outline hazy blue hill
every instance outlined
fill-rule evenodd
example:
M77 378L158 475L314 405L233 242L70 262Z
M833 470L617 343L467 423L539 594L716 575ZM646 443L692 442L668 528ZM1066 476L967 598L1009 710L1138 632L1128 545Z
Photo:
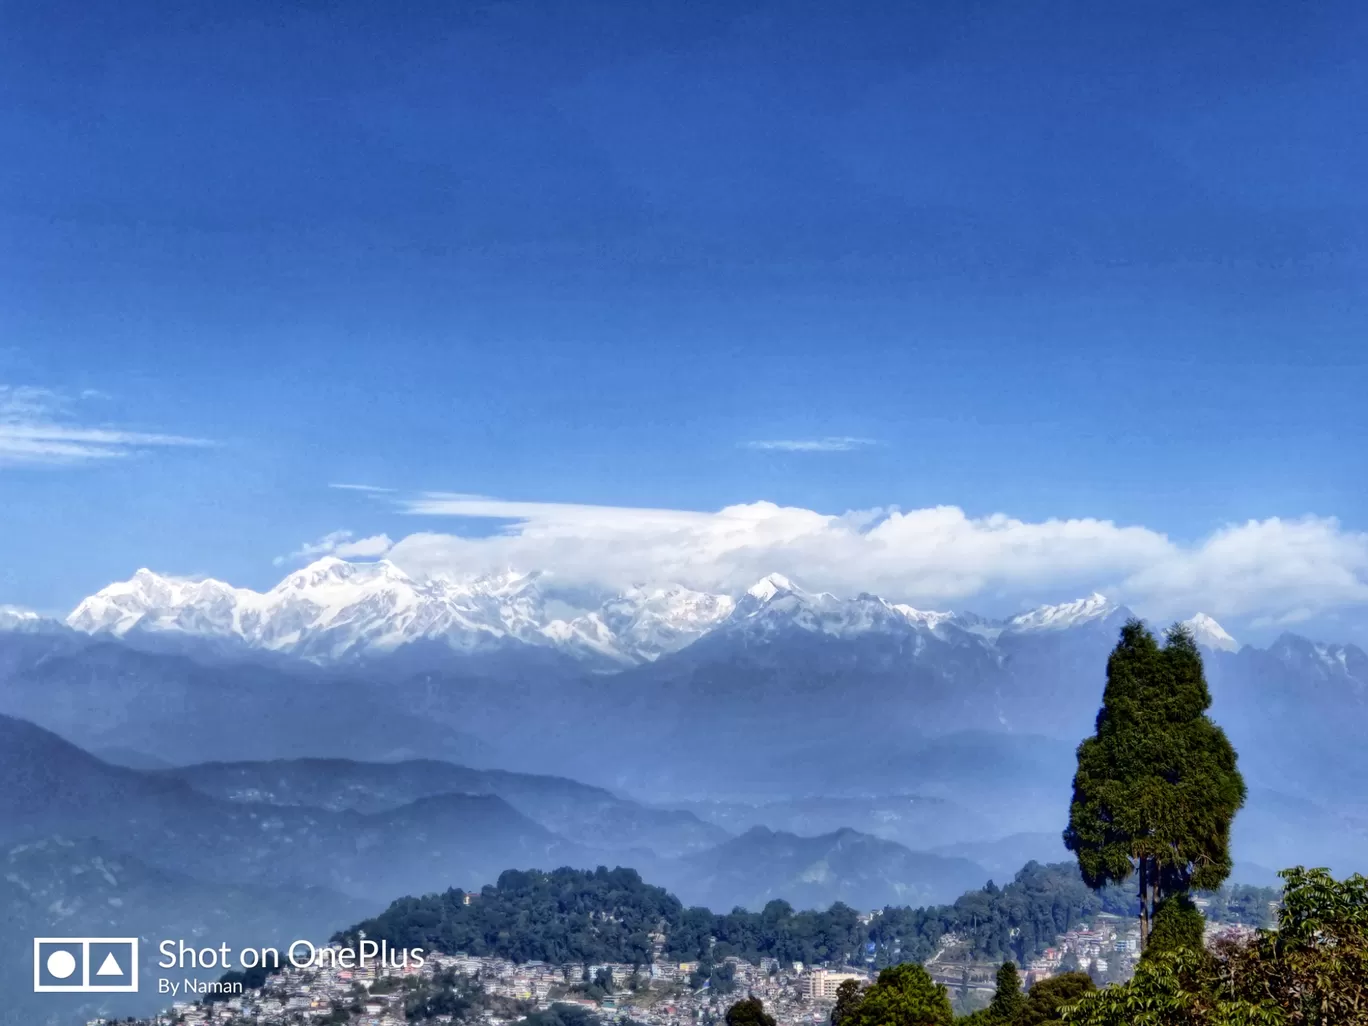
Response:
M455 728L409 711L409 704L370 680L331 673L305 663L197 659L176 653L146 651L108 640L73 641L64 635L49 643L46 656L33 652L3 671L0 713L32 720L90 749L127 748L177 765L212 758L234 759L316 755L384 759L421 755L452 757L479 763L489 753L488 747Z
M0 715L0 803L0 841L72 831L68 828L78 824L102 824L153 806L171 813L201 806L202 800L187 785L172 778L151 776L126 768L107 764L51 732L20 719Z
M1045 864L1066 860L1071 857L1064 847L1060 832L1022 832L988 841L972 841L947 844L930 850L935 854L968 859L982 866L997 878L1010 874L1021 866L1033 861Z
M779 898L799 908L824 908L837 901L859 908L874 908L889 904L929 904L948 900L984 882L989 876L983 868L967 860L912 851L899 844L846 829L812 838L757 827L706 852L685 857L672 866L660 866L656 871L670 874L661 879L686 902L723 911L738 906L756 910Z
M139 936L142 940L142 978L152 978L156 957L155 945L163 939L185 939L189 944L278 945L283 948L296 938L323 940L342 922L366 913L369 905L322 888L273 889L212 883L153 867L100 841L47 838L33 843L8 847L0 855L0 942L8 953L26 954L33 936ZM33 1026L55 1015L64 1025L102 1016L150 1013L166 1001L145 989L141 995L35 995L31 993L32 969L27 956L0 959L0 1025ZM177 975L217 978L218 972L190 972Z
M629 860L674 885L690 900L724 909L781 895L805 906L824 906L840 899L874 906L891 901L929 901L957 893L984 876L982 869L961 861L914 853L902 846L848 830L813 838L759 831L672 859L644 849L610 852L565 840L496 795L439 791L396 805L408 792L361 790L362 800L376 811L232 800L197 791L176 771L143 772L106 764L40 727L10 717L0 717L0 843L58 834L94 837L162 868L220 882L327 887L372 900L457 886L478 887L510 867L610 864ZM358 780L372 788L371 768L339 762L339 770L356 770L360 777L342 775L326 786L318 778L326 764L285 763L285 789L268 792L277 802L285 797L341 800ZM281 766L191 767L188 778L215 781L220 793L240 797L257 789L280 788ZM604 795L570 781L557 781L540 800L552 802L555 794ZM379 768L398 780L425 767L410 764ZM534 786L516 775L495 777L525 788ZM679 815L662 814L669 826ZM574 817L573 804L559 814Z
M682 802L681 806L710 822L738 834L756 826L808 836L824 834L846 827L922 850L956 839L992 836L996 826L991 819L944 798L905 794L881 796L834 796L818 795L759 803L708 801Z
M71 630L54 621L42 620L30 629L0 629L0 680L28 670L44 661L67 654L79 652L93 644L88 637Z
M852 806L831 815L776 809L745 824L709 817L714 825L740 830L755 824L804 835L851 827L919 849L1055 829L1068 797L1076 743L1091 730L1118 613L1066 629L1003 633L990 660L971 632L835 637L793 630L758 639L723 631L655 662L617 674L583 673L508 649L487 660L436 663L414 673L403 659L329 669L295 662L249 663L144 651L63 631L0 635L0 712L22 715L92 748L117 747L174 762L338 756L375 762L414 757L575 778L663 809L701 798L751 806L791 802L805 795L915 795L944 800L948 819L877 822L877 811ZM1229 733L1255 795L1234 826L1246 859L1259 865L1311 860L1361 870L1368 847L1368 748L1368 658L1355 646L1326 646L1287 634L1268 647L1205 653L1217 720ZM449 789L497 794L541 826L599 852L689 853L722 839L686 817L668 821L598 797L488 775L477 781L376 783L373 789L385 803ZM1288 853L1274 794L1298 799L1299 853ZM332 801L326 793L297 804Z
M1294 634L1284 634L1265 650L1248 646L1235 653L1209 653L1204 659L1213 697L1213 714L1225 728L1240 754L1242 770L1251 784L1316 800L1331 796L1338 801L1368 806L1368 749L1361 741L1368 729L1368 655L1354 645L1324 646Z
M90 751L92 755L109 764L142 771L160 770L172 768L172 764L166 760L129 748L118 746L110 746Z
M24 721L0 716L0 844L56 834L95 837L162 868L216 881L307 886L319 884L380 901L396 893L486 883L510 865L595 863L597 854L567 842L524 816L502 799L491 795L440 794L373 814L308 808L243 804L210 797L165 773L146 773L106 764L51 733Z
M394 763L366 763L336 759L307 759L236 763L205 763L171 770L168 774L204 793L227 800L303 806L370 813L388 810L424 797L445 793L494 794L539 824L572 841L608 852L645 848L666 857L702 849L727 839L729 832L686 811L655 809L619 797L606 790L561 777L475 769L427 759Z

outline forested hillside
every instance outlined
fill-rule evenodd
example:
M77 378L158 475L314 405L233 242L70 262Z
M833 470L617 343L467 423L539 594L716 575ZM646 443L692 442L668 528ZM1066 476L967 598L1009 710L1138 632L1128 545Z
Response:
M943 935L954 932L968 939L976 956L1029 958L1048 946L1059 935L1102 909L1102 901L1083 884L1074 865L1029 863L1003 888L993 884L965 894L953 904L920 908L888 907L866 922L855 910L838 903L825 911L796 911L785 901L773 901L757 914L739 909L721 916L702 908L687 908L663 889L646 884L633 869L505 872L496 884L474 894L459 890L396 901L383 913L338 935L349 939L363 929L368 938L387 940L391 945L495 956L519 961L648 963L652 956L652 932L664 934L663 956L679 960L720 959L732 954L753 962L765 957L809 963L864 963L871 955L879 965L927 958Z

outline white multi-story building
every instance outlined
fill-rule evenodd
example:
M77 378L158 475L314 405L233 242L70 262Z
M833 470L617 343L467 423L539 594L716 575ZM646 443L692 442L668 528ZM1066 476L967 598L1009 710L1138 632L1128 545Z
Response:
M812 969L806 976L806 993L810 1000L835 1000L839 986L847 980L855 980L862 983L867 982L867 977L861 974L820 969Z

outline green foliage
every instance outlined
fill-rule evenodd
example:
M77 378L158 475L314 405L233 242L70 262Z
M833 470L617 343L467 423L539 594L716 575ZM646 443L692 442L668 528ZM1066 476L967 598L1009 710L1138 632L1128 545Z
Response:
M715 994L724 995L732 993L736 990L735 975L735 968L732 963L725 962L712 966L707 978L710 990Z
M994 1019L987 1008L982 1008L963 1015L957 1015L954 1020L955 1026L1000 1026L999 1020Z
M1076 1004L1064 1009L1063 1022L1091 1026L1271 1026L1285 1022L1275 1009L1227 999L1220 994L1215 959L1206 951L1184 948L1162 953L1141 962L1131 981L1084 995Z
M649 963L652 945L649 934L665 923L679 921L685 912L680 902L661 888L644 884L635 870L599 868L591 872L567 869L552 871L505 871L496 884L468 897L460 890L395 901L385 912L333 938L351 944L359 930L374 939L386 939L394 946L502 957L516 961Z
M1148 959L1162 953L1186 948L1199 951L1203 946L1205 919L1191 899L1185 893L1167 897L1160 902L1155 912L1148 943L1141 958Z
M876 981L865 989L859 1002L844 1021L849 1026L951 1026L955 1019L946 989L931 978L929 973L916 963L906 962L881 971Z
M913 909L888 908L869 925L869 940L875 944L876 965L889 965L904 961L924 961L932 956L941 937L950 932L966 940L971 957L983 960L1011 959L1023 964L1038 956L1061 935L1101 911L1101 901L1083 882L1076 867L1065 863L1043 866L1032 861L1009 884L966 893L952 905Z
M481 996L480 989L454 972L447 970L436 974L431 980L419 982L405 999L404 1007L406 1020L410 1022L422 1022L436 1019L440 1016L450 1016L454 1020L460 1020L469 1014L476 1006ZM371 992L376 992L373 984Z
M1368 880L1357 874L1337 882L1327 870L1296 868L1280 873L1286 883L1276 931L1263 931L1255 944L1224 952L1224 961L1240 996L1250 1000L1270 994L1289 1022L1361 1026L1368 1023Z
M1064 863L1048 866L1030 863L1005 887L990 886L961 896L954 904L917 909L888 907L867 926L850 907L838 903L825 911L795 912L787 902L773 900L758 914L741 909L719 916L704 908L687 908L662 889L645 884L632 869L505 872L496 885L470 895L460 890L395 901L384 913L335 936L334 940L353 944L359 931L393 946L498 957L519 961L649 964L652 956L650 933L664 930L666 957L707 963L696 984L713 977L712 987L725 993L731 978L719 968L730 955L755 963L765 957L811 964L865 964L866 945L872 943L877 967L927 959L946 932L964 936L973 958L1028 960L1037 956L1061 934L1099 911L1102 903L1083 883L1075 866Z
M737 1002L729 1007L725 1014L726 1026L776 1026L776 1019L766 1012L762 1001L754 997L750 997Z
M1206 714L1212 702L1192 633L1180 625L1170 629L1162 649L1140 621L1128 621L1108 661L1106 685L1094 735L1080 744L1065 845L1076 854L1084 880L1093 888L1127 881L1138 872L1142 928L1147 934L1148 922L1162 896L1219 887L1230 873L1230 825L1246 794L1233 746Z
M853 1015L863 998L865 988L858 980L850 979L844 981L838 986L835 1004L831 1012L830 1021L831 1026L849 1026Z
M1295 868L1281 873L1286 883L1277 931L1262 931L1253 943L1223 945L1214 952L1189 948L1159 953L1142 960L1132 981L1083 997L1064 1019L1085 1026L1329 1026L1368 1026L1368 880L1358 875L1338 882L1325 870Z
M904 963L881 971L875 983L865 991L863 998L848 1019L849 1026L951 1026L954 1019L949 998L944 986L935 983L923 967L913 963Z
M1025 1006L1025 998L1022 993L1019 974L1015 963L1007 961L997 970L994 995L987 1010L992 1021L1006 1024L1012 1023Z
M737 909L725 915L714 916L704 910L689 910L690 914L702 913L698 937L670 935L669 950L691 954L698 949L705 951L709 934L717 939L712 956L721 959L731 955L754 962L763 957L773 957L783 962L801 961L808 964L843 963L860 952L868 937L868 929L860 923L858 912L839 902L825 912L811 911L795 912L786 901L771 901L759 914Z
M600 1019L581 1006L564 1003L555 1003L545 1010L533 1012L518 1022L515 1026L600 1026Z
M1060 1008L1074 1004L1085 994L1096 990L1095 984L1087 974L1075 972L1058 974L1035 983L1028 992L1024 1006L1013 1021L1012 1026L1043 1026L1047 1024L1062 1023Z

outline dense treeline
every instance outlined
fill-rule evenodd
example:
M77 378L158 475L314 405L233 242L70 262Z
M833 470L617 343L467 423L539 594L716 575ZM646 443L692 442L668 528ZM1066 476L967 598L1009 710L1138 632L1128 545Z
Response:
M1253 940L1242 943L1226 942L1207 950L1198 934L1179 946L1155 943L1146 949L1132 980L1084 995L1061 1014L1062 1021L1083 1026L1368 1026L1368 879L1358 875L1337 881L1327 870L1295 868L1280 873L1286 881L1276 929L1260 931ZM1158 942L1161 935L1157 928L1151 941Z
M388 941L392 947L436 950L525 961L647 964L652 956L651 934L665 924L680 924L686 912L680 902L661 888L645 884L633 869L593 870L505 871L496 884L471 893L456 889L417 898L407 897L394 902L384 913L337 935L334 940L350 942L363 930L368 938Z
M1029 959L1053 943L1059 935L1102 909L1102 901L1083 884L1076 868L1068 864L1045 866L1030 862L1006 887L992 885L964 895L953 904L917 909L889 907L866 925L854 910L839 903L824 911L796 911L785 901L772 901L759 913L739 909L720 915L703 908L686 908L663 889L646 884L633 869L506 871L496 884L470 894L459 890L396 901L385 912L338 935L337 939L353 940L358 931L396 947L418 947L527 961L644 964L652 960L652 932L665 934L664 955L670 959L716 963L732 955L754 962L770 956L784 962L864 964L871 957L879 967L927 958L947 932L964 937L975 957Z
M721 916L703 908L687 908L662 888L647 884L631 869L507 871L495 885L470 893L459 890L396 901L383 913L338 936L352 939L358 929L398 947L420 947L525 961L646 964L651 961L653 931L666 934L665 955L671 959L718 962L732 955L754 962L766 957L812 964L874 961L877 967L929 958L944 935L952 933L964 939L977 959L1031 961L1063 934L1101 911L1128 916L1134 914L1134 896L1117 886L1098 894L1086 887L1074 865L1030 863L1002 888L990 883L948 905L921 908L889 907L866 926L854 910L838 903L825 911L795 911L786 901L772 901L758 914L739 909ZM1264 925L1276 890L1237 886L1209 895L1208 919Z
M1032 861L1018 873L1012 882L1000 888L990 882L984 889L964 894L953 905L916 909L888 909L870 925L870 939L875 946L876 965L884 966L906 961L923 961L930 957L944 934L953 933L967 941L972 957L993 961L1009 958L1028 962L1054 943L1057 937L1102 910L1102 900L1084 884L1075 866L1065 863L1043 866Z

